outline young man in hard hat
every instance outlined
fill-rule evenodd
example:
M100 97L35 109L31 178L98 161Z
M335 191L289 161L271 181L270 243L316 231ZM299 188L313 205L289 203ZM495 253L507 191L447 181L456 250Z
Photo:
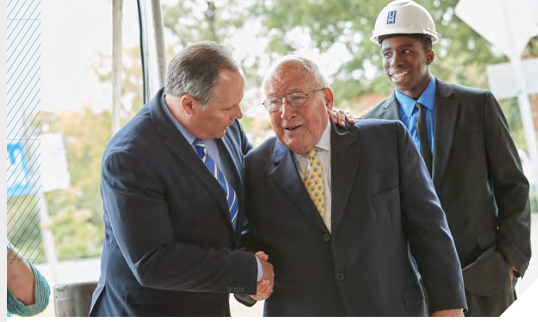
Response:
M371 110L363 118L400 119L410 132L428 168L449 224L462 266L468 307L466 316L499 316L515 299L514 283L525 273L531 256L530 241L530 226L529 185L523 173L517 151L510 134L504 115L491 92L443 82L430 74L429 65L435 60L432 44L439 40L432 17L423 7L412 1L395 1L388 4L379 14L371 40L381 46L385 74L395 87L394 93Z

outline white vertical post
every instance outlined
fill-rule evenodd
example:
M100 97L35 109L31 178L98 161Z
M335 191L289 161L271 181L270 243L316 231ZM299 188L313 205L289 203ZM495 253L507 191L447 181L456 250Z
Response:
M157 61L158 64L157 69L159 86L164 86L164 82L166 70L166 54L164 42L163 23L162 13L160 0L152 0L152 12L155 41Z
M45 254L46 259L48 265L50 269L50 275L47 277L49 285L55 285L58 280L57 277L57 254L53 235L50 229L51 224L51 220L49 215L48 208L45 195L42 184L41 185L39 191L36 195L37 198L39 198L39 207L41 236L44 244ZM40 177L38 172L34 176Z
M113 82L112 80L113 90L112 122L112 134L115 134L120 128L121 101L122 83L122 28L123 6L123 0L113 0L112 5L113 15L113 66L112 70L113 74Z

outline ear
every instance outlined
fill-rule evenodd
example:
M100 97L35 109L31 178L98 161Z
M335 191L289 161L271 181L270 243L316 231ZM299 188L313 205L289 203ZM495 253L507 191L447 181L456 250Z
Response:
M328 87L323 90L325 103L327 109L332 110L334 102L334 97L332 91L329 87Z
M433 49L431 49L426 52L426 61L427 65L429 65L434 61L435 55Z
M197 100L192 96L188 94L184 94L179 98L180 102L180 106L186 115L191 116L194 114L199 104Z

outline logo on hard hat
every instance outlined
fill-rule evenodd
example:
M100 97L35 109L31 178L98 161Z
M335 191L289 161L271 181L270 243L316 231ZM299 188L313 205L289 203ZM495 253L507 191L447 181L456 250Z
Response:
M396 11L389 11L388 14L387 20L387 24L393 24L395 23Z

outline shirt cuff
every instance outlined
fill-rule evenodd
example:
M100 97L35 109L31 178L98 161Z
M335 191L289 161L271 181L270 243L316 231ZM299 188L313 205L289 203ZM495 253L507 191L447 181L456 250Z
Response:
M258 282L262 279L263 275L263 271L261 265L261 264L258 258L255 256L257 263L257 282Z

